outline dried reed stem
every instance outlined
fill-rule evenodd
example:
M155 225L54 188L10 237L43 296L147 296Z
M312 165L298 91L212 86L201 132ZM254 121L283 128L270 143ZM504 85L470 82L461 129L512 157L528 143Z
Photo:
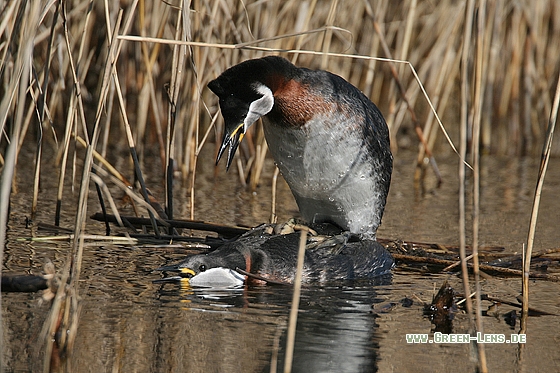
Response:
M37 127L38 131L35 165L32 203L31 212L32 219L34 219L36 212L38 199L40 178L43 140L43 122L45 117L46 101L50 72L51 60L51 51L53 46L55 33L55 27L59 16L60 2L57 1L53 17L46 53L46 61L43 73L43 82L37 104L37 109L38 123Z
M474 0L469 0L465 12L465 16L461 64L461 98L460 155L462 159L466 159L467 143L468 116L469 112L468 105L469 92L468 65L470 51L472 31L472 25L474 13ZM464 294L471 294L469 280L466 250L466 216L465 193L466 172L464 163L459 163L459 235L460 247L461 269ZM470 297L466 297L465 304L470 323L469 323L471 335L475 329L472 301Z
M473 134L472 151L474 164L473 181L473 241L472 245L473 267L473 271L475 280L476 298L476 318L477 332L483 333L481 294L480 275L478 249L479 221L480 211L480 138L481 116L482 108L484 100L484 86L483 82L486 65L486 56L484 52L484 35L486 10L486 6L485 0L480 0L477 15L477 48L475 66L475 81L474 100ZM478 343L478 358L479 370L484 373L488 371L486 359L485 346L483 343Z
M18 15L22 18L21 29L13 30L18 34L19 42L18 54L15 59L14 64L17 79L13 79L9 85L9 89L0 102L0 109L9 111L14 99L18 99L14 117L10 132L10 140L6 151L0 179L0 263L3 263L4 248L6 240L6 229L8 225L11 187L17 161L18 145L24 116L25 102L29 81L33 51L33 41L39 16L40 4L37 2L28 6L25 3L21 4ZM2 316L2 297L0 292L0 335L4 336L4 322ZM0 351L4 351L4 337L0 341ZM4 127L5 121L5 116L0 124L0 133ZM1 277L3 264L0 268Z
M304 263L306 242L308 230L304 228L301 230L300 237L296 273L294 281L294 288L290 313L287 338L284 368L284 373L289 373L292 369L293 352L295 343L295 338L300 297L302 277Z
M275 169L272 179L271 203L271 214L270 223L273 224L277 223L276 207L277 193L277 183L279 172L279 170L276 166Z
M177 112L177 106L180 88L180 83L182 76L186 51L186 44L180 44L186 42L186 33L185 29L181 27L182 23L182 18L185 14L181 2L181 7L177 13L177 21L175 29L175 41L179 42L174 46L173 51L171 78L168 94L168 106L166 146L166 190L165 188L167 213L169 219L173 219L174 214L173 199L173 176L176 158L176 138Z
M410 114L411 119L417 135L424 148L423 148L429 158L435 174L438 180L439 185L441 182L441 175L431 151L429 148L418 120L414 109L406 95L406 92L401 82L396 68L393 62L389 62L389 66L395 83L397 87L402 100L407 104L407 108ZM386 56L390 59L392 59L390 51L384 36L379 26L379 24L374 18L374 28L381 41L381 45ZM418 163L417 171L422 164Z
M523 302L521 324L521 329L520 333L525 333L527 325L527 321L529 305L529 274L533 247L541 195L548 164L550 158L550 154L553 136L557 119L560 102L560 75L559 73L553 104L548 123L548 127L545 142L543 146L539 171L533 204L527 242L527 246L524 255L522 291Z

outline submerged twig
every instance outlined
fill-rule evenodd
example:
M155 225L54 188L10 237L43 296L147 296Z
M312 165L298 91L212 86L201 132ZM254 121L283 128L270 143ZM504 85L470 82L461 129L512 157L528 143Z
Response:
M455 265L457 261L428 257L422 257L411 255L398 254L392 253L393 259L409 262L432 264L436 265L447 266ZM521 276L523 272L520 270L495 266L486 264L479 264L479 269L488 272L495 272L503 275L516 276ZM560 277L556 275L552 275L548 274L532 272L528 274L530 278L546 280L556 282L560 282ZM467 268L473 268L473 264L469 263Z
M505 304L514 307L518 308L522 308L523 307L521 303L517 303L510 301L505 300L501 298L494 297L487 294L481 294L481 299L493 302ZM530 313L533 315L538 316L547 315L554 316L558 316L557 314L551 313L545 311L539 310L535 308L529 307L528 312L529 310L528 315Z
M41 275L1 275L1 292L35 292L49 288L48 287L48 277Z

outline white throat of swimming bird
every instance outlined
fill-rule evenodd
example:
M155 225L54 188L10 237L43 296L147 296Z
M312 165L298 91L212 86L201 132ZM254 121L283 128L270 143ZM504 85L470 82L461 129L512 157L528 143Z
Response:
M249 110L244 120L244 132L255 122L261 117L269 113L274 105L274 99L272 91L268 87L261 83L256 83L253 87L257 93L261 94L262 97L254 101L250 105Z

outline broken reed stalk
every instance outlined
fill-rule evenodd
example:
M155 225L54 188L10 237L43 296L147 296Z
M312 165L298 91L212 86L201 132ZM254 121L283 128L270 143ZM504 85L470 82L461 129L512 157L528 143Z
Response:
M560 74L559 74L553 103L548 123L548 127L545 141L543 147L536 188L534 198L529 229L528 233L527 246L524 252L523 274L522 283L522 293L523 303L521 322L521 328L520 333L525 333L527 326L527 322L529 306L529 274L533 247L541 195L548 164L550 158L550 154L553 136L557 119L560 102Z
M98 188L98 191L102 193L109 202L109 204L119 226L123 227L124 225L121 218L116 204L106 184L102 178L98 176L96 170L94 169L91 175L92 180L93 180ZM105 221L107 227L106 231L108 236L110 235L110 231L108 227L108 223L109 222ZM100 196L99 196L100 204L105 200ZM102 214L107 215L105 209L104 209Z
M68 158L70 141L76 125L74 118L75 118L76 106L76 94L72 94L70 98L67 114L65 129L65 133L61 149L62 153L58 152L61 158L58 184L57 191L57 197L55 211L55 225L60 226L60 218L62 206L62 202L64 187L64 182L66 174L66 169ZM78 65L81 63L78 59ZM88 19L89 15L85 17ZM86 146L84 141L84 147ZM56 162L58 163L58 158Z
M106 172L105 170L98 166L94 165L96 172L102 176L110 178L114 185L118 187L129 197L134 208L135 203L143 207L152 214L155 217L156 225L159 221L161 224L162 220L157 216L159 216L158 212L152 204L147 201L132 190L123 182L115 176ZM152 224L152 221L149 217L150 224Z
M296 273L294 281L294 287L291 307L288 328L284 367L284 373L290 373L292 369L293 352L295 343L295 338L300 297L301 290L302 276L304 263L306 243L308 230L304 227L300 233L300 237Z

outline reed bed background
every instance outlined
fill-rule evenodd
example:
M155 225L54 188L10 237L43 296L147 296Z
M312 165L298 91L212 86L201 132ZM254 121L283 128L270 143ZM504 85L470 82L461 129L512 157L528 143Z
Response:
M205 85L227 68L249 58L273 54L283 55L298 65L329 70L340 75L356 85L380 107L390 127L393 151L405 148L419 149L419 164L427 156L432 158L435 172L438 156L450 156L450 148L413 72L413 67L452 141L458 144L460 132L464 140L463 156L470 164L478 152L514 156L536 154L541 150L560 67L560 5L555 0L531 1L400 1L243 1L229 0L177 2L149 1L94 2L53 0L32 2L0 1L0 165L3 177L0 186L0 244L3 248L12 179L20 151L36 151L34 198L29 208L35 213L42 162L56 162L60 170L59 202L67 192L62 186L75 162L85 167L80 182L75 182L80 193L76 216L74 248L69 256L67 274L76 284L79 276L90 179L104 184L90 172L94 163L120 179L124 189L138 181L142 185L142 163L146 155L158 155L163 179L180 178L191 186L191 218L195 218L194 198L197 158L203 145L218 148L222 127L216 99ZM260 181L260 172L267 148L261 129L255 125L240 148L236 166L242 182L255 187ZM64 306L77 312L77 287L68 294L70 302L57 304L54 314ZM138 161L116 171L110 165L127 154ZM167 188L166 216L173 218L172 189ZM41 158L45 147L55 149L55 159ZM559 154L558 139L552 147L552 154ZM162 214L148 207L153 220ZM145 188L141 187L143 200L150 200ZM473 130L474 119L481 125ZM65 321L74 326L70 317Z
M444 1L435 2L347 1L266 1L246 2L221 0L212 2L196 1L181 3L132 1L120 2L45 1L41 3L38 24L25 35L21 24L31 16L25 4L1 3L0 35L2 112L0 149L5 149L14 135L11 130L18 126L18 153L24 143L37 143L38 164L35 175L38 180L43 143L56 149L62 180L67 177L66 170L70 148L82 148L77 143L88 143L96 127L96 157L114 162L123 154L115 150L135 147L141 164L146 150L159 155L162 172L168 176L178 175L194 187L197 157L203 145L218 146L222 124L215 97L205 88L207 83L227 68L246 59L280 53L298 65L330 70L344 77L357 86L381 108L389 124L394 153L403 148L419 148L419 165L425 154L447 156L450 149L411 69L407 64L382 62L374 57L410 61L453 142L458 143L463 121L469 144L472 140L472 120L477 99L480 103L480 150L484 153L513 155L536 154L541 148L559 68L560 6L554 1L489 2L484 9L484 34L480 53L482 97L475 97L474 74L476 43L468 43L468 58L461 63L461 54L466 37L476 38L476 28L468 35L464 34L466 2ZM236 162L241 182L257 187L267 144L257 125L243 143ZM23 77L18 58L24 42L32 40L31 72ZM112 72L107 69L113 34L119 40ZM14 83L27 82L30 91L20 99L15 96ZM123 7L128 24L115 30L119 7ZM460 98L462 82L469 95L464 103ZM457 115L465 104L469 110L465 119ZM551 154L559 154L557 139ZM461 76L461 64L466 64L465 77ZM122 35L137 36L132 40L123 40ZM0 164L4 163L5 150L0 153ZM23 110L21 119L16 118L17 109ZM132 167L120 171L130 176ZM174 210L169 205L168 212L171 218ZM174 199L167 195L167 205ZM58 198L65 194L60 187ZM196 214L192 205L191 218ZM36 209L36 194L32 209Z
M4 111L2 148L6 147L9 125L17 108L23 104L25 111L19 143L37 141L38 128L42 129L43 141L62 153L68 145L63 140L70 126L77 122L76 136L86 137L82 131L93 128L94 107L98 107L103 74L119 5L127 12L133 12L128 35L195 42L200 44L180 47L156 42L127 41L120 45L115 68L120 84L125 109L140 160L147 146L159 153L164 165L168 128L173 125L173 157L176 169L186 179L194 172L197 152L203 140L214 140L221 131L221 117L207 137L203 137L217 111L216 100L204 86L228 67L244 60L270 54L282 54L299 65L330 70L344 77L364 91L384 112L391 130L393 150L418 146L414 126L394 83L389 63L374 60L332 56L336 53L407 60L414 66L446 128L457 142L460 126L460 57L464 38L465 2L445 1L431 2L349 1L268 1L244 2L223 0L214 2L194 1L184 3L191 8L181 12L180 5L167 2L101 2L44 1L41 5L39 22L32 35L22 35L21 20L29 16L27 8L6 1L1 7L2 98L12 97L18 48L26 36L33 39L32 72L26 79L31 89L24 101L10 100ZM520 155L540 151L559 67L560 10L555 1L509 2L487 2L482 84L484 88L481 116L481 149L492 154ZM408 66L397 64L398 77L418 117L429 146L443 152L447 150L439 129ZM112 81L103 102L102 129L97 150L105 158L109 148L129 147ZM79 81L85 117L73 118L67 110L76 89L74 79ZM243 166L263 141L257 129L253 144L247 141ZM301 53L279 53L283 50L302 50L326 52L320 56ZM475 45L471 43L469 66L471 73L476 53ZM472 106L474 85L470 84Z

